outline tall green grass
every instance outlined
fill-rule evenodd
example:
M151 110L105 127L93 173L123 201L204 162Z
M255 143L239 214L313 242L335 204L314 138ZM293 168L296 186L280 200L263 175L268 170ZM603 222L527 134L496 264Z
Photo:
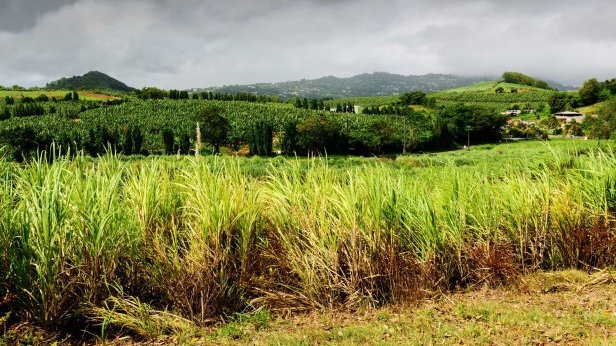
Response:
M110 155L92 161L80 156L49 160L44 156L23 166L0 162L0 291L17 321L30 321L64 330L96 330L97 326L127 329L150 335L152 330L165 330L164 325L196 325L251 307L298 311L312 309L358 307L404 302L422 295L426 290L447 289L479 284L503 284L519 273L544 269L576 268L589 269L616 265L616 154L609 148L577 150L547 149L548 153L531 160L526 156L490 160L491 156L468 152L469 166L457 157L405 158L392 163L354 164L346 169L328 166L330 161L324 158L276 160L265 175L254 176L245 172L246 159L215 157L129 161ZM159 322L166 316L176 316L170 323ZM147 327L139 317L157 324Z

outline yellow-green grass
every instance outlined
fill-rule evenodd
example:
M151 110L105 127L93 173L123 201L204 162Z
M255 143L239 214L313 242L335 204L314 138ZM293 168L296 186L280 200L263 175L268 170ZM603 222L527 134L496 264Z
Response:
M444 90L428 94L428 97L436 99L437 103L445 105L459 103L474 104L501 109L503 109L515 104L522 107L529 103L532 107L536 107L541 103L546 103L553 91L543 89L524 85L507 83L500 81L488 81L476 83L468 86ZM392 95L390 96L378 96L345 98L330 100L325 103L332 108L338 104L350 103L364 107L391 105L399 101L399 95ZM503 87L503 93L495 93L499 87ZM512 88L518 91L516 93L511 93ZM420 106L418 110L424 110Z
M8 96L18 99L24 97L28 97L35 98L41 95L47 95L49 99L54 98L58 99L62 99L68 93L73 91L65 90L26 90L22 91L4 90L0 90L0 98L4 98ZM80 98L86 100L108 100L119 99L115 96L106 95L94 92L86 91L78 91Z
M447 295L438 295L415 306L398 306L373 310L362 309L354 312L321 312L287 318L277 318L265 324L249 320L243 323L230 323L218 327L207 335L193 338L178 335L172 339L190 344L200 342L229 345L423 345L431 344L482 345L557 344L588 345L613 345L616 341L616 275L607 271L591 274L569 270L565 272L544 273L520 278L518 287L512 288L482 289L477 291Z
M234 157L152 158L125 161L111 155L94 160L81 157L34 161L27 164L0 163L0 293L13 321L78 333L85 329L96 335L132 335L150 341L170 335L189 333L216 320L255 308L277 315L292 312L361 309L412 304L439 292L515 283L516 276L541 269L606 268L616 265L615 207L616 203L616 157L611 142L581 141L554 141L473 147L469 150L385 159L358 159L347 166L342 158L287 159L259 162ZM267 165L264 174L247 174L249 164ZM474 336L473 328L455 337ZM235 335L238 325L220 335ZM241 316L232 321L242 324Z
M228 321L201 328L169 315L153 315L175 328L163 335L147 340L127 336L104 340L107 345L175 344L188 345L412 345L439 344L476 345L564 344L569 345L613 345L616 341L616 271L589 272L571 271L546 272L520 277L511 286L492 288L484 286L475 290L450 294L435 293L429 297L412 305L397 305L375 309L362 308L352 311L329 310L291 315L277 315L263 309L251 310L229 316ZM21 325L7 329L0 340L6 344L28 343L34 345L46 345L58 340L51 335L30 325ZM140 329L156 331L152 322L144 320ZM97 344L103 344L103 340L97 339Z
M452 92L471 92L491 93L495 93L497 89L502 87L505 93L510 93L512 89L517 89L518 93L533 92L545 92L546 90L540 88L529 86L511 83L507 83L500 81L488 81L484 82L481 82L466 86L457 88L449 89L440 91L433 94L437 95L441 93Z
M602 107L608 102L607 100L605 101L599 102L592 105L587 106L578 108L575 110L583 114L588 115L597 115Z

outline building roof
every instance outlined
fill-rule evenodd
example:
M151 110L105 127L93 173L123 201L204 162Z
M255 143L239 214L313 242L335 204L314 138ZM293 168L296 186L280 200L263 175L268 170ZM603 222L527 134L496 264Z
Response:
M556 116L581 116L584 115L578 112L566 111L561 112L555 113Z

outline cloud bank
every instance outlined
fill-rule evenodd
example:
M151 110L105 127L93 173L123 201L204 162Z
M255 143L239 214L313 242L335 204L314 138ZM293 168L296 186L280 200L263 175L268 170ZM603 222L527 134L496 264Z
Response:
M347 76L366 72L381 71L404 74L447 73L466 75L499 75L508 69L572 84L578 84L591 77L603 79L616 77L616 26L611 18L616 18L616 5L607 0L584 1L564 0L531 1L445 0L440 1L364 0L229 0L225 1L171 0L0 0L0 84L40 85L63 76L79 75L91 70L99 70L136 87L152 85L168 88L182 88L314 78L326 75Z

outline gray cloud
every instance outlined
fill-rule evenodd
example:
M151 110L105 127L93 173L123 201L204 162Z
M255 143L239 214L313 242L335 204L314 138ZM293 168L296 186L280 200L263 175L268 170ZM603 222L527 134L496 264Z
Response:
M0 3L0 31L17 32L28 29L34 26L39 18L47 13L55 11L67 5L74 4L77 0L47 0L43 1L35 0L2 0Z
M47 81L63 76L81 74L91 70L100 70L137 87L148 85L182 88L241 83L280 81L329 75L347 76L363 72L382 71L406 74L447 73L470 75L497 75L506 70L516 70L577 85L589 77L616 78L616 27L612 23L616 9L608 0L583 1L567 0L520 1L456 0L426 1L385 0L376 2L371 0L265 0L257 1L235 0L220 1L178 0L48 0L44 1L8 0L0 12L0 84L44 85Z

